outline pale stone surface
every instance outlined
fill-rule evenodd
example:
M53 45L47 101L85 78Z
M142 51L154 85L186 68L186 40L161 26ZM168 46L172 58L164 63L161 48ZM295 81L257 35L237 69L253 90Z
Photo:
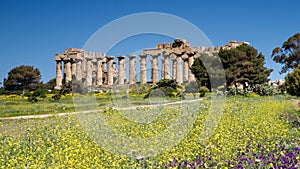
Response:
M189 78L188 74L189 76L189 71L188 58L186 58L182 61L184 61L184 82L188 82Z
M86 69L87 72L86 77L86 85L87 87L91 87L92 85L92 62L89 58L89 60L87 60L87 64Z
M107 59L105 57L102 61L102 70L103 72L107 72Z
M82 62L82 76L85 80L86 79L86 75L87 73L86 69L87 65L86 59L83 59Z
M70 60L64 60L64 70L66 81L66 83L70 82L72 79L71 68L71 64Z
M190 55L188 59L189 68L188 73L189 73L188 76L189 76L188 81L189 83L195 81L196 81L195 77L190 68L191 68L194 62L194 55Z
M158 55L152 55L152 81L153 83L157 83L158 81Z
M82 61L81 60L77 60L76 71L76 80L78 81L82 81Z
M160 60L162 61L161 68L161 79L165 79L165 61L164 57Z
M118 75L119 84L122 85L125 83L126 76L124 75L126 75L125 72L125 68L124 61L125 57L123 56L119 56L117 57L118 59L118 71L119 69L118 73L119 77Z
M165 54L164 57L164 79L170 79L170 61L169 54Z
M61 60L57 60L56 63L57 61L56 66L56 85L55 89L61 89L62 83L62 65Z
M176 79L176 75L177 77L176 73L177 67L176 69L177 65L177 61L176 58L173 58L172 61L172 79Z
M136 83L136 71L135 67L136 69L135 64L136 62L135 57L137 56L133 55L130 55L128 56L130 60L129 63L129 84L131 84L131 85Z
M102 60L100 59L98 59L97 64L97 86L99 86L103 84L103 79L102 64Z
M146 68L146 59L147 55L140 55L140 72L141 70L140 75L140 80L141 84L143 84L147 83L146 70L147 66Z
M113 58L115 57L111 56L107 56L106 59L107 57L108 65L108 74L107 76L108 80L107 85L113 85L114 70L114 63L113 65L114 61Z
M177 58L176 65L177 63L176 68L176 81L180 84L182 84L183 81L182 76L182 58L177 56Z
M73 80L73 77L77 76L76 75L76 60L74 59L72 59L71 64L71 75Z
M95 72L96 74L97 70L97 59L93 58L95 59L92 59L92 72L94 73Z

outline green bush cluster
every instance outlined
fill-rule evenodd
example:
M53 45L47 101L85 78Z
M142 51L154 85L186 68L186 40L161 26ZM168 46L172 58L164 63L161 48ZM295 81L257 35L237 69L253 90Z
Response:
M177 82L173 79L161 79L161 80L157 82L154 86L150 88L144 98L153 97L172 97L181 96L180 87Z
M282 93L280 89L277 89L269 85L264 84L262 85L255 85L254 87L244 88L246 89L241 89L234 87L229 87L227 91L224 93L228 96L240 95L241 96L247 96L256 95L254 94L261 96L273 96L278 95Z

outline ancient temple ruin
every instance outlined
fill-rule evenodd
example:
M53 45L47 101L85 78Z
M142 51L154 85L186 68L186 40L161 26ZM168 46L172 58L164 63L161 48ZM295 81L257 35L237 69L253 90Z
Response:
M143 49L140 55L114 56L108 56L104 53L88 52L81 49L71 48L66 49L62 54L55 54L56 68L56 89L61 89L63 83L67 83L73 80L79 81L86 87L95 88L105 86L130 84L129 85L138 83L142 84L149 83L155 83L162 79L175 79L180 84L195 81L195 78L190 69L193 63L195 58L199 57L202 53L206 53L210 55L215 55L222 49L230 49L245 44L249 44L246 42L231 41L224 46L210 47L205 47L201 46L195 47L191 47L189 43L181 39L175 39L173 43L156 44L155 48L151 49ZM147 82L147 58L151 57L151 81ZM129 63L129 69L126 69L125 59L127 59ZM138 59L140 63L138 71L136 63ZM126 77L126 71L129 70L129 77ZM137 79L137 74L139 77L139 82ZM160 55L162 59L158 59ZM158 65L162 65L159 69ZM161 75L159 78L159 70Z

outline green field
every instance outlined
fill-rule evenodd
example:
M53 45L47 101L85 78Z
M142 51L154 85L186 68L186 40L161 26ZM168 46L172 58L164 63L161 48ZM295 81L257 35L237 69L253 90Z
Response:
M225 100L217 97L206 97L199 101L161 107L136 109L137 110L117 111L108 107L114 101L108 98L96 97L96 101L99 107L99 111L92 113L73 115L57 116L39 119L28 119L0 120L0 168L164 168L169 167L180 168L277 168L292 168L300 165L300 126L299 122L300 116L288 99L280 96L276 97L227 97L225 105L219 104ZM31 114L70 112L75 111L72 98L63 98L58 102L52 102L47 99L34 104L18 100L20 98L6 98L2 97L1 116ZM124 148L127 143L106 145L117 140L114 136L108 135L104 138L96 134L101 128L103 118L106 125L126 138L139 138L143 140L162 135L153 140L155 145L152 157L147 143L129 142L128 147ZM149 100L144 100L140 98L130 100L133 105L149 104ZM178 135L184 133L178 140L174 140ZM179 101L175 99L166 102ZM212 111L219 110L224 113ZM170 124L174 128L169 128ZM181 125L173 125L177 123Z

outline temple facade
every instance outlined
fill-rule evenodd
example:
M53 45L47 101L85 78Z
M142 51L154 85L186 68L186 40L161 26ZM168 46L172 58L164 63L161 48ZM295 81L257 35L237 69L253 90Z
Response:
M145 49L138 55L133 55L108 56L104 53L88 52L81 49L71 48L66 49L62 54L55 54L56 68L56 85L55 89L61 89L63 83L67 83L73 80L81 82L85 87L94 88L115 85L123 85L127 84L132 85L138 83L142 84L149 83L155 83L162 79L175 79L180 84L195 81L195 78L190 69L193 63L195 58L199 57L202 53L206 53L210 55L217 55L220 49L230 49L245 44L250 44L246 42L231 41L224 46L210 47L191 47L189 43L181 39L175 39L173 43L156 44L154 49ZM151 62L151 69L147 70L147 60L150 56ZM147 73L151 75L151 80L147 82ZM125 62L129 62L129 68L126 68ZM137 61L140 61L139 66L136 65ZM137 76L139 76L139 81L137 77Z

